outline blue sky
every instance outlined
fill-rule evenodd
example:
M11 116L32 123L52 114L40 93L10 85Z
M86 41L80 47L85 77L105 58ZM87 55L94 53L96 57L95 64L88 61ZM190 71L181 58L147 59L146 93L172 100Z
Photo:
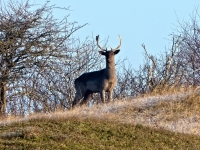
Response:
M119 40L118 35L120 34L123 40L122 43L121 50L116 59L121 58L128 58L128 59L134 68L138 68L139 64L143 64L143 49L140 44L145 43L148 52L152 54L158 54L164 52L165 48L169 48L169 39L171 39L170 34L174 32L177 27L178 23L178 19L181 21L189 21L190 17L194 10L200 6L200 0L132 0L87 0L59 0L50 0L50 3L62 7L66 7L70 6L70 12L63 11L55 12L55 17L61 17L66 15L70 15L68 19L71 21L77 21L79 25L83 24L88 23L88 25L76 32L74 36L79 36L83 41L87 36L94 37L100 34L100 40L103 40L109 37L108 45L114 48L119 44ZM34 0L35 3L40 4L45 3L47 0Z

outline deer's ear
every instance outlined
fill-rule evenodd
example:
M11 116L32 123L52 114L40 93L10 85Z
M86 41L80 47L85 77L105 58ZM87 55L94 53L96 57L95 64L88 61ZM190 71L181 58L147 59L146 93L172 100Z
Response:
M117 50L115 51L114 52L115 55L119 53L120 50Z
M100 51L98 52L102 55L103 55L107 54L103 51Z

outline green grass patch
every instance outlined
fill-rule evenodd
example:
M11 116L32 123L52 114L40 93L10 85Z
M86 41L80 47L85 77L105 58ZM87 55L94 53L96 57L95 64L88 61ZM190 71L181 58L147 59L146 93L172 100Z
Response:
M191 135L178 134L163 130L157 130L145 127L139 125L123 124L119 124L115 122L110 121L106 121L91 119L83 120L75 118L68 118L70 119L56 120L34 120L27 122L16 123L11 125L3 126L0 127L0 149L55 149L86 149L84 150L93 149L148 149L193 149L200 149L200 137Z

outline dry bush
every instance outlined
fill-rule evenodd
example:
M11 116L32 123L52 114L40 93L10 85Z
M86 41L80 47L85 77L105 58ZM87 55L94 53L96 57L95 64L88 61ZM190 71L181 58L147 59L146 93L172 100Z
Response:
M0 23L0 64L0 115L10 114L19 115L25 115L37 112L45 112L54 111L58 109L68 109L74 96L74 79L82 73L88 71L95 70L101 68L102 58L99 58L96 52L97 48L92 38L87 38L81 42L78 38L74 38L72 34L87 24L77 26L76 22L68 22L66 15L62 20L55 19L52 12L56 9L63 11L68 11L68 8L61 8L51 5L47 2L41 6L34 4L30 4L29 0L20 2L11 0L7 2L1 2L0 11L1 20Z

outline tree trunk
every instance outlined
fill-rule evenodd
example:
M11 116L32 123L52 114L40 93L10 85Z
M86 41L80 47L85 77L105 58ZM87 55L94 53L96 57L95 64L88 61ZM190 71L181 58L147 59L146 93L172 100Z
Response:
M2 82L0 84L0 116L5 116L6 101L6 83Z

